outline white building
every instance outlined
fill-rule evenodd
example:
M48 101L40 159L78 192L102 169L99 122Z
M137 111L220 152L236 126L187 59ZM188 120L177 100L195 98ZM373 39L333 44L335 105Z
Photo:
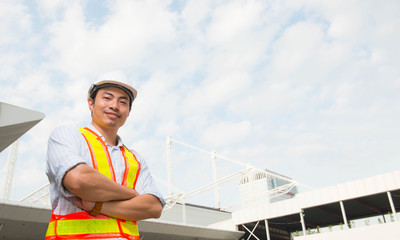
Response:
M322 239L326 240L335 239L399 239L400 231L399 215L400 205L400 171L393 172L324 188L298 194L293 198L277 202L254 205L250 205L232 213L233 222L242 230L246 231L245 238L251 235L250 239L267 239L271 240L286 239Z
M291 178L285 176L271 171L267 169L263 171L255 171L250 175L244 175L239 179L239 183L240 201L250 201L254 204L258 205L266 202L270 202L270 203L292 198L297 194L297 187ZM287 185L291 186L290 189L285 188ZM278 190L283 187L285 189Z

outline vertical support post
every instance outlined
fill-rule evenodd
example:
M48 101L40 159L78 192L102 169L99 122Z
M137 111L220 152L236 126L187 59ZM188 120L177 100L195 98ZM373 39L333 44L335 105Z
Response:
M17 160L18 149L19 143L19 139L17 139L11 146L8 158L7 165L6 174L4 178L3 189L2 198L5 199L9 200L14 178L15 165Z
M398 221L396 214L396 212L392 198L391 194L388 190L387 194L389 201L391 207L392 213L394 216L394 221Z
M182 215L183 224L186 224L187 223L186 212L186 201L187 200L183 199L182 204L182 211L183 217Z
M215 204L216 208L220 208L219 191L217 183L217 175L216 158L216 150L212 151L212 164L213 172L214 188Z
M172 141L171 136L167 136L166 144L167 160L167 167L168 185L168 194L169 196L173 195L172 182L172 177L173 171L171 154L172 150Z
M269 229L268 221L269 220L265 219L265 224L266 236L267 240L270 240L270 236Z
M248 177L250 191L248 192L250 192L251 200L251 204L254 205L255 205L255 190L253 179L254 179L255 171L253 168L251 171L250 171L246 174Z
M303 236L307 235L306 234L306 230L304 218L304 213L303 208L300 213L301 227L302 225Z
M343 218L345 227L346 229L350 228L348 226L348 223L346 215L344 206L343 201L340 201L340 205Z

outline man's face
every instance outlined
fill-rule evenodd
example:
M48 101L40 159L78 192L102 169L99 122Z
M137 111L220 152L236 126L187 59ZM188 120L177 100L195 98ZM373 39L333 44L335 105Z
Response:
M113 129L118 130L125 122L130 113L129 104L129 98L128 94L121 89L114 87L108 87L99 89L94 101L89 98L88 101L89 107L92 113L92 123L97 126L105 130Z

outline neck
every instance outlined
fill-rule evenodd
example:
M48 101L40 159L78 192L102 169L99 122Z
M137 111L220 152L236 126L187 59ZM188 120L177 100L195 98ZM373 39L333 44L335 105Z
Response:
M108 128L103 128L93 122L92 123L92 124L100 133L105 139L105 143L109 144L111 146L116 146L117 144L117 135L118 129Z

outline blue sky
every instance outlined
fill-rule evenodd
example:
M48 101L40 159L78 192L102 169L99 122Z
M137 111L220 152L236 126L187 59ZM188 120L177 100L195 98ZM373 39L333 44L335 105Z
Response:
M43 112L47 117L21 139L12 197L19 199L48 182L44 173L47 137L57 125L81 126L91 121L86 101L87 88L104 72L119 70L124 72L139 92L130 117L120 133L126 144L141 153L147 160L154 174L160 179L159 188L166 193L166 174L165 139L169 135L176 139L207 150L215 150L221 155L289 176L303 184L316 187L323 187L400 169L400 128L398 123L400 118L400 50L398 46L400 39L400 2L387 0L320 1L314 0L276 1L68 1L62 0L16 1L0 0L0 101ZM209 155L201 162L188 150L175 145L174 150L176 161L176 184L178 188L188 188L186 178L194 172L210 171ZM8 149L0 154L0 174L4 175ZM219 160L221 174L235 168ZM210 179L201 175L193 177L200 183L208 184Z

